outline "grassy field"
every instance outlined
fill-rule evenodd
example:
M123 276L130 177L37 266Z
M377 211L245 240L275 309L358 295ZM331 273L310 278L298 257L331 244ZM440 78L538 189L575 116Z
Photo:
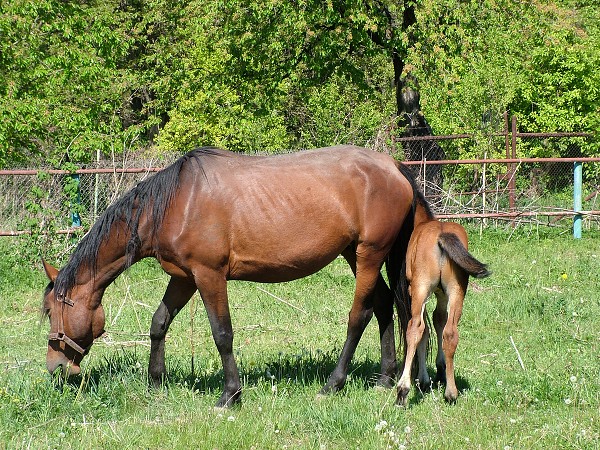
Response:
M492 277L471 284L460 326L461 335L456 360L460 395L456 406L444 403L442 389L424 395L412 390L407 409L394 407L395 392L373 388L379 365L377 329L373 320L363 337L352 365L350 380L342 393L318 401L315 396L333 367L345 337L346 321L354 285L352 275L341 259L317 274L299 281L277 285L229 283L235 334L234 344L244 386L242 406L223 412L212 409L221 391L221 365L199 297L177 317L167 338L167 365L170 378L165 390L149 391L146 382L150 320L166 286L166 277L153 261L142 261L119 278L107 291L104 299L107 335L96 343L82 365L82 375L59 389L45 370L47 321L40 322L39 309L46 280L41 269L22 261L21 253L31 254L11 238L0 241L0 448L142 448L275 449L290 448L341 449L427 448L436 449L600 449L600 235L588 232L578 241L549 229L520 229L513 233L501 231L472 232L471 251L492 268Z

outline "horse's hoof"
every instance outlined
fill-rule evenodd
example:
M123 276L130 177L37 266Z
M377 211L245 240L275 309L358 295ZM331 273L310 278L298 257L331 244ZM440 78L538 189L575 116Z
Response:
M377 381L375 385L375 388L379 390L383 390L392 389L395 385L394 381L391 377L385 376L381 376Z
M315 396L315 400L317 403L322 402L329 398L330 396L321 392L320 392Z
M445 374L443 375L439 375L439 371L438 374L436 376L433 381L433 385L436 386L446 385L446 379Z
M219 410L223 411L241 403L241 393L239 391L232 395L228 395L224 392L215 406L215 410Z
M335 385L331 385L327 384L319 391L318 395L327 396L337 393L337 392L342 388Z
M422 393L426 393L431 391L432 385L432 384L431 380L427 381L421 382L417 380L416 385L417 389Z
M155 389L158 390L162 388L166 387L166 375L162 374L158 374L160 375L150 375L148 378L149 386L151 389Z

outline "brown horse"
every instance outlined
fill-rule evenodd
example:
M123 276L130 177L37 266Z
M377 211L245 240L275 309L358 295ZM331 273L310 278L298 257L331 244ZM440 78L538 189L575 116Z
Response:
M240 399L240 378L232 350L233 336L226 285L232 279L266 282L282 282L306 276L320 270L341 253L356 276L355 296L349 315L346 340L335 368L321 392L335 392L344 386L350 361L365 327L374 313L378 320L381 343L381 373L378 382L391 387L397 370L394 338L393 295L379 273L388 253L404 256L412 227L413 182L407 178L406 171L388 156L357 147L341 146L269 157L245 156L211 148L198 149L187 154L167 168L139 184L106 210L79 244L64 268L60 271L45 262L44 267L50 281L44 296L44 310L51 320L46 363L50 373L62 366L63 373L78 374L80 363L95 339L102 334L105 320L101 302L104 291L123 270L144 257L154 257L171 277L162 301L153 317L150 331L151 347L148 373L151 384L160 385L166 375L164 356L165 335L174 317L184 307L196 290L200 292L224 370L224 390L216 406L229 406ZM405 278L397 258L387 261L386 268L392 281Z
M473 257L467 250L468 244L467 233L460 224L452 222L442 222L435 220L420 192L415 190L416 204L414 219L414 228L409 243L406 255L406 281L408 285L408 294L403 297L407 304L398 306L408 312L410 318L405 333L405 358L403 371L397 386L397 404L405 406L411 385L411 372L415 351L417 355L418 374L417 378L421 387L425 389L430 386L430 378L427 371L426 360L429 331L425 318L427 299L434 292L438 302L433 314L433 322L437 337L438 346L436 360L436 382L446 383L445 396L447 401L454 402L458 394L454 374L454 356L458 342L458 331L457 327L462 311L464 298L470 275L482 279L490 274L485 265Z

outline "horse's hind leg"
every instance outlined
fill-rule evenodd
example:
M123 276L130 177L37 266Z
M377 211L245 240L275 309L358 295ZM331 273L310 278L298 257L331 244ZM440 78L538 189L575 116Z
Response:
M466 290L467 279L447 288L448 296L448 319L442 333L442 347L445 358L446 366L445 375L446 373L446 380L445 399L449 402L455 402L459 393L455 382L454 357L459 338L458 327L458 323L462 314L463 302Z
M172 321L179 311L185 306L196 290L195 284L188 279L172 277L161 302L153 317L150 331L151 347L148 371L149 380L152 385L159 388L166 376L165 355L165 336Z
M393 388L398 368L397 364L393 314L393 294L386 284L381 275L379 275L376 286L374 301L374 313L378 323L380 340L381 354L381 372L376 385L388 388Z
M207 313L213 337L222 362L224 375L224 387L223 392L215 406L219 408L229 407L241 400L241 386L238 368L233 353L233 332L231 318L228 303L226 280L219 272L207 271L200 275L196 275L196 279Z
M426 312L424 308L423 312L424 328L423 335L417 347L416 353L417 369L417 376L418 386L421 391L425 392L429 390L431 386L431 380L427 368L427 355L430 333L429 327L426 318Z
M353 356L364 330L369 322L373 314L373 295L380 273L381 263L377 264L376 261L382 261L383 257L379 258L378 255L368 255L370 256L358 259L356 265L356 284L354 300L349 315L346 340L336 366L329 378L325 386L321 389L320 393L325 394L338 391L345 385L349 364Z
M379 275L376 284L373 301L373 311L377 320L379 329L381 353L381 371L377 381L377 385L388 388L392 388L398 369L397 365L393 313L393 293L388 287L381 275ZM354 246L349 246L342 254L348 263L355 276L356 276L356 250Z
M411 371L417 347L421 343L425 329L425 321L424 316L426 300L429 295L429 288L419 286L415 284L411 284L411 315L406 332L406 355L402 374L397 386L397 404L405 406L411 385Z

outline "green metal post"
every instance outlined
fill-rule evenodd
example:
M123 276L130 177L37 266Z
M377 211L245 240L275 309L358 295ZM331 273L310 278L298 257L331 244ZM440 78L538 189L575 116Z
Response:
M71 212L71 217L72 227L81 227L81 219L78 211L76 210L75 205L80 205L81 201L80 190L80 177L77 173L70 176L75 182L77 186L77 194L75 199L75 203L71 202L71 206L73 209Z
M582 210L582 162L574 162L574 212L575 210L573 229L574 239L580 239L582 235L582 216L580 213Z

